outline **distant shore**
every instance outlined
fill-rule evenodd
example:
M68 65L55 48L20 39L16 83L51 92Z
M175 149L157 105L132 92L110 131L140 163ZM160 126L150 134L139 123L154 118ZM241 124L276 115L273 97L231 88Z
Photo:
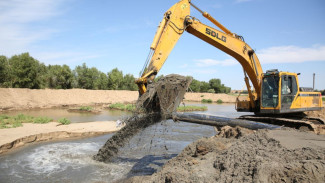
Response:
M64 90L44 89L30 89L8 88L0 88L0 111L15 110L20 110L40 108L62 107L71 106L94 105L104 105L116 103L134 103L138 98L138 91L114 90L97 90L75 89ZM236 100L236 96L232 95L224 94L202 93L186 93L184 101L200 102L204 99L210 99L214 102L216 102L220 99L225 103L234 103Z

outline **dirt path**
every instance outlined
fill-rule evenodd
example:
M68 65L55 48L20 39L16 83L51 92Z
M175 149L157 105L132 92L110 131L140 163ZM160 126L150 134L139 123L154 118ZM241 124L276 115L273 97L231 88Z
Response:
M23 123L23 127L12 128L6 129L0 129L0 154L7 152L16 148L24 146L31 143L42 141L46 141L62 139L73 138L81 138L99 135L105 134L118 131L120 128L116 128L116 122L112 121L105 121L101 122L75 123L67 125L59 125L59 123L53 122L47 124L43 124Z
M58 90L49 89L39 90L25 89L9 88L0 88L0 111L11 110L17 110L37 108L46 108L66 106L94 105L98 104L103 105L103 104L120 103L134 103L138 98L138 91L110 90L90 90L80 89ZM215 103L219 98L224 102L235 102L237 97L233 96L224 94L198 93L186 93L184 101L188 101L201 102L202 99L212 99Z

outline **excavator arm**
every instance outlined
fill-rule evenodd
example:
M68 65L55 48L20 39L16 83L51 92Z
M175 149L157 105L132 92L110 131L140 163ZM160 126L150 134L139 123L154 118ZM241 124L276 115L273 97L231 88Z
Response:
M189 0L181 0L173 6L165 13L162 21L159 26L150 49L151 49L146 63L140 78L136 82L139 88L140 94L142 94L146 92L147 83L152 82L155 77L165 62L167 58L182 34L186 31L204 41L219 49L235 58L242 66L244 71L245 80L249 94L251 108L255 108L256 103L255 101L259 98L261 87L261 78L263 71L259 61L253 49L246 43L244 41L242 37L235 34L230 31L222 25L207 13L202 11L198 8ZM203 16L209 20L215 25L223 31L220 31L202 23L197 19L190 16L190 7L192 6L203 14ZM252 92L250 85L248 78L249 78L256 92ZM147 65L149 61L149 65Z
M168 56L178 41L181 35L182 35L186 28L184 23L187 16L190 15L190 5L188 0L183 0L171 7L164 15L164 17L159 26L153 41L150 48L150 52L147 59L146 63L142 71L141 76L136 82L139 88L140 94L146 93L146 87L147 83L152 81L159 71L165 62ZM147 66L149 59L150 61L149 66Z

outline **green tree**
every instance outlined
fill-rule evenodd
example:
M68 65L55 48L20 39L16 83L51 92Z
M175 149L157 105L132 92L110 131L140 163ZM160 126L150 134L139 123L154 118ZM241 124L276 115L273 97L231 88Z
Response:
M74 71L75 79L77 83L78 88L89 89L98 89L96 85L96 81L100 78L100 73L95 67L89 68L87 66L84 62L82 65L83 66L77 66Z
M190 89L194 92L200 92L201 84L201 82L195 79L193 79L190 85Z
M138 88L136 84L135 85L135 80L134 76L130 74L126 74L123 78L123 84L122 89L125 90L129 90L134 91L138 90Z
M8 73L9 75L8 69L9 69L8 65L8 61L7 57L4 56L0 56L0 87L4 87L8 86L8 78L9 80Z
M221 81L220 79L211 79L209 80L210 88L213 89L214 89L215 93L221 93L222 91L221 92L222 88Z
M70 89L72 88L73 76L72 72L69 66L65 65L62 66L58 65L49 65L48 68L48 85L50 88L59 89Z
M208 92L208 91L210 88L210 84L204 81L201 81L200 93L201 92Z
M99 72L99 76L95 84L97 89L102 90L107 90L108 88L108 78L106 74L102 72Z
M45 86L45 80L44 80L46 72L46 68L44 64L40 64L39 61L30 56L29 53L22 53L24 54L16 55L12 56L9 60L10 74L10 81L12 85L11 87L18 88L28 88L35 89L44 88Z
M123 75L122 71L120 71L116 68L107 73L108 77L108 89L116 90L121 89L122 89L123 79Z

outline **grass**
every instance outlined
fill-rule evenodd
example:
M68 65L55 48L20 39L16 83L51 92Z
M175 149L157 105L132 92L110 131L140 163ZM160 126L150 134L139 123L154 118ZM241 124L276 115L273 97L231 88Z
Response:
M136 110L136 106L132 104L128 104L114 103L116 104L112 104L107 107L110 109L126 111L130 111L132 112ZM177 111L181 112L192 111L206 111L207 109L207 107L205 106L181 106L177 108Z
M65 118L60 118L58 121L59 123L63 125L67 125L71 123L71 121L69 119Z
M177 111L180 112L195 111L207 111L207 107L205 106L181 106L177 108Z
M45 124L50 122L54 120L48 117L37 117L34 119L34 123L41 124Z
M109 109L113 109L125 111L135 111L136 108L135 105L131 104L126 104L118 103L114 103L116 104L112 104L108 106Z
M212 99L202 99L201 102L204 103L212 103L213 102Z
M218 104L222 104L224 102L220 99L218 99L217 102Z
M79 110L84 111L92 111L93 109L93 107L87 106L83 106L79 108Z
M322 101L325 101L325 98L323 96Z
M46 117L36 117L30 116L23 114L19 114L14 116L0 115L0 129L7 128L14 128L22 126L22 123L36 123L41 124L48 123L52 121L53 121L53 119Z

